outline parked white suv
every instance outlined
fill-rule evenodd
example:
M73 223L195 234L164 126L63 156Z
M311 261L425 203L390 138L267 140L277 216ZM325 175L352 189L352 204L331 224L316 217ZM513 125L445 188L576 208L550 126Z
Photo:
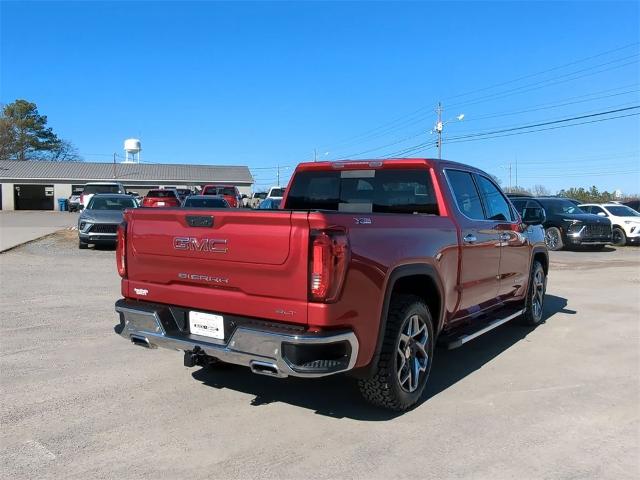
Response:
M613 233L613 245L622 246L628 243L640 243L640 213L629 207L618 203L606 203L604 204L580 204L579 208L589 213L609 218L611 222Z
M279 199L283 198L283 197L285 191L285 187L278 186L274 186L269 189L266 199L267 198L279 198Z
M125 188L120 182L95 182L93 183L87 183L84 188L80 197L80 202L81 208L86 208L86 207L94 194L125 194L126 192Z

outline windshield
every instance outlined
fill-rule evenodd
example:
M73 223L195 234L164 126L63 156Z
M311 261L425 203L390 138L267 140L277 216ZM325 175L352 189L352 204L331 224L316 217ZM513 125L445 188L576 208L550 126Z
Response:
M582 210L578 207L572 202L568 200L560 199L538 199L538 201L545 209L547 213L558 214L585 214L586 212Z
M621 206L607 206L606 208L612 215L617 216L627 216L640 217L640 213L627 206L619 205Z
M170 190L151 190L147 195L148 197L161 198L175 198L176 196L174 191Z
M184 207L195 208L226 208L230 206L227 201L221 198L187 198L185 202Z
M219 195L234 196L236 195L235 188L236 187L207 187L203 193L203 194L208 195Z
M105 185L87 184L84 188L82 194L88 194L111 193L126 193L122 191L118 185Z
M91 200L87 208L89 210L123 210L127 208L134 208L138 205L133 198L117 197L106 197L94 196Z

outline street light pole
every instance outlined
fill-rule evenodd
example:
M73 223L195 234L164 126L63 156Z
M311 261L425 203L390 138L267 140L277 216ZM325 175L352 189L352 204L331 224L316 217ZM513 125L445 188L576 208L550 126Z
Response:
M436 126L436 130L438 137L437 141L438 151L438 159L441 159L442 145L442 132L443 128L442 115L442 107L441 102L439 102L436 110L438 117Z

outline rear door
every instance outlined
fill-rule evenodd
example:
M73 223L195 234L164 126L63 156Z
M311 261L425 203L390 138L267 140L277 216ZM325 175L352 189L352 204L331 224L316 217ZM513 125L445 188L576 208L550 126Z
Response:
M461 230L461 268L460 277L461 297L458 316L462 317L496 305L499 285L498 279L500 256L499 232L495 223L486 220L479 191L472 173L465 171L453 169L445 169L446 175L457 205L459 213L458 217Z
M523 234L522 225L506 198L492 180L485 176L476 174L475 178L481 194L487 221L492 223L494 228L498 233L498 238L500 246L499 281L498 296L502 301L524 293L523 288L527 285L529 269L530 249L527 239Z

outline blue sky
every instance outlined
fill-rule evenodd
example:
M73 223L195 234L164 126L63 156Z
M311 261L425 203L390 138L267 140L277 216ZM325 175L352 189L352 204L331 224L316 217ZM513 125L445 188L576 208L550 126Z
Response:
M276 165L282 165L282 178L287 181L291 164L312 159L316 148L319 158L378 157L434 141L435 102L443 100L445 120L464 112L465 120L445 125L445 138L534 124L640 105L638 2L344 2L255 3L177 2L1 2L1 46L0 101L6 103L21 97L35 102L59 135L72 141L88 161L109 161L113 151L122 154L122 140L133 135L142 138L144 161L162 163L245 164L252 168L259 185L275 184ZM520 185L543 184L553 191L568 187L597 185L603 189L640 193L640 116L631 116L608 121L476 141L444 144L443 157L476 165L500 177L504 187L509 184L509 163L514 184L516 161ZM411 151L409 156L436 156L435 148ZM632 111L586 118L582 122L638 112Z

